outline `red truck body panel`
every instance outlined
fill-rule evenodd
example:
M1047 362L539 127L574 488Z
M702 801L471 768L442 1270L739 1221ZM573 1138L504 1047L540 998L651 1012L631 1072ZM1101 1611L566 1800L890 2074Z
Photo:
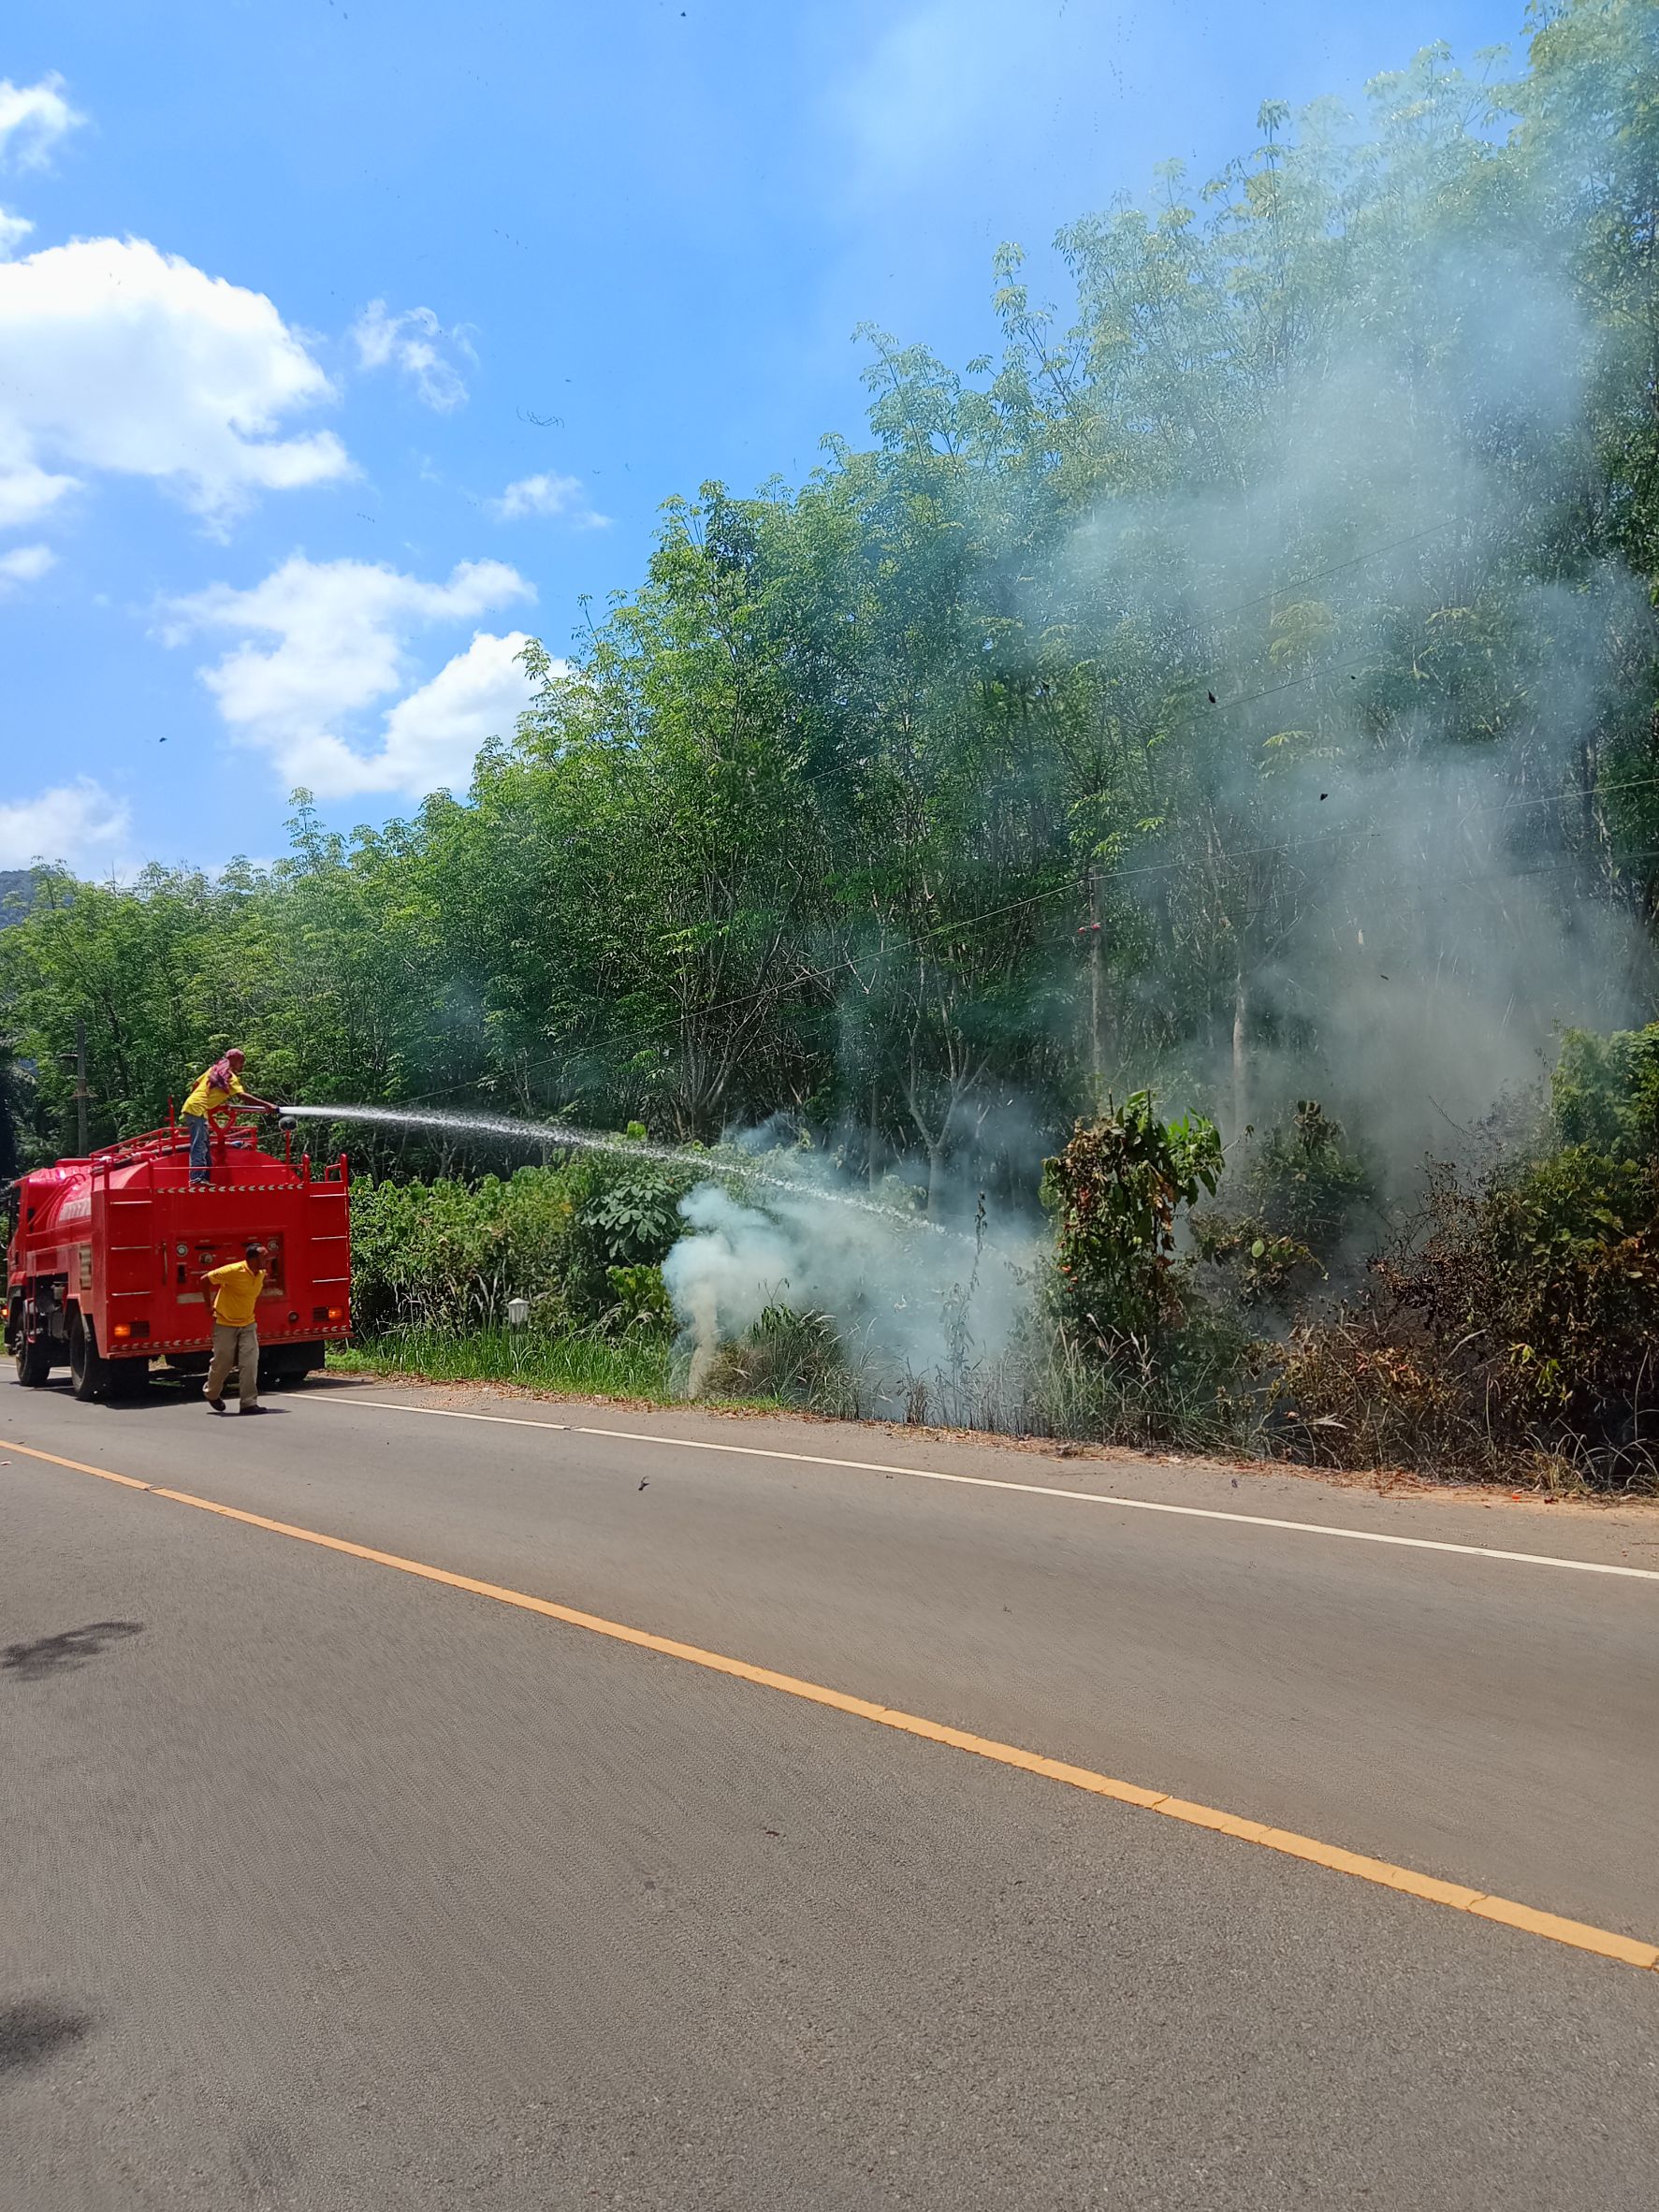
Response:
M322 1170L260 1150L254 1128L235 1126L213 1132L211 1181L191 1185L187 1143L175 1130L164 1129L26 1174L14 1186L16 1219L7 1252L7 1341L20 1333L49 1346L53 1364L66 1357L68 1315L78 1310L101 1357L112 1362L177 1355L189 1366L211 1346L211 1302L201 1277L207 1269L240 1259L250 1241L266 1244L268 1277L255 1315L262 1349L287 1346L315 1348L349 1332L351 1260L348 1175L343 1157Z

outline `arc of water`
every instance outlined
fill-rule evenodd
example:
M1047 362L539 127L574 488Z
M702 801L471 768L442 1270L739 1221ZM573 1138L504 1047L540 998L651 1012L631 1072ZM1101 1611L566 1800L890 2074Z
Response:
M514 1141L597 1152L627 1159L646 1159L681 1171L691 1170L707 1181L757 1184L806 1201L837 1204L915 1232L974 1241L938 1223L851 1192L832 1190L746 1161L720 1160L700 1152L589 1131L560 1122L532 1122L503 1116L360 1104L293 1105L282 1107L281 1113L291 1118L444 1129L496 1136Z

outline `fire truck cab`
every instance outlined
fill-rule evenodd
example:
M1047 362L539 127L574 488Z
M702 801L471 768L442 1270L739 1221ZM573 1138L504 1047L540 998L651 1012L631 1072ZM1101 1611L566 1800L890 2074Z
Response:
M194 1375L206 1370L211 1346L211 1303L205 1271L238 1259L254 1240L267 1247L267 1280L257 1307L261 1383L292 1383L323 1365L327 1342L344 1338L350 1327L349 1184L344 1156L315 1171L308 1154L294 1161L290 1126L281 1157L260 1149L256 1128L229 1119L212 1132L211 1181L192 1185L185 1139L167 1128L24 1174L11 1186L5 1336L21 1385L41 1388L57 1367L68 1367L72 1394L80 1401L135 1395L147 1388L153 1371Z

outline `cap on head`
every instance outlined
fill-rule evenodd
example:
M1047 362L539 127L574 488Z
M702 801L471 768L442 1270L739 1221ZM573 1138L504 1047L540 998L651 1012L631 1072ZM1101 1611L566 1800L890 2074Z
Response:
M244 1055L240 1048L232 1047L227 1050L225 1055L226 1061L239 1068L244 1064Z

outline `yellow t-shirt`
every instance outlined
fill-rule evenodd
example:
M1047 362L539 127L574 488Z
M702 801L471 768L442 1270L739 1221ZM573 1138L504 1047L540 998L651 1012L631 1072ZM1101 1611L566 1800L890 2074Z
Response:
M203 1117L224 1106L233 1097L245 1095L245 1089L240 1078L232 1073L228 1091L211 1081L214 1070L211 1069L200 1077L181 1108L182 1115Z
M240 1328L255 1322L256 1303L266 1280L266 1272L254 1270L244 1261L236 1261L207 1272L206 1280L215 1285L214 1319L217 1324Z

